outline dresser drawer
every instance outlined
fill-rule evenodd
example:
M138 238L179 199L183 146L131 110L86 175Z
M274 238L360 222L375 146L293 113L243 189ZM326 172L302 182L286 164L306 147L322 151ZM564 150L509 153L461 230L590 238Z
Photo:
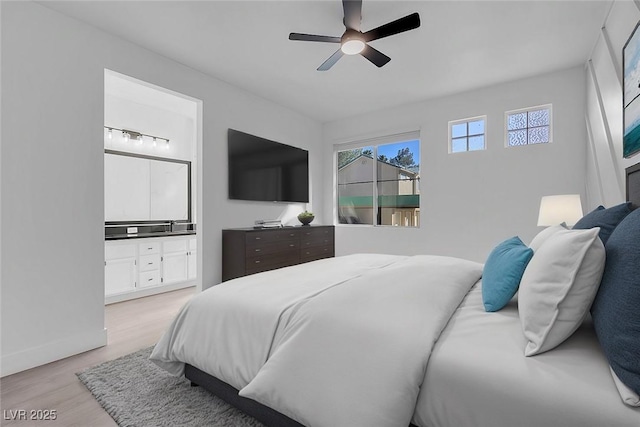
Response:
M328 257L334 257L334 250L333 246L315 246L308 248L303 248L301 252L301 262L308 262L310 258L317 259Z
M282 251L276 253L258 256L257 257L247 258L246 265L246 270L247 274L252 274L257 272L264 271L289 265L294 265L300 263L300 254L298 248L292 250Z
M333 235L315 235L317 236L308 237L301 239L301 248L303 249L318 246L334 246L334 239Z
M269 230L252 232L246 233L246 247L258 247L267 244L278 242L299 240L300 233L295 229L281 229L277 230Z
M156 241L151 241L153 242L143 243L139 244L139 252L141 256L149 254L158 254L159 252L160 246L160 242Z
M314 239L322 237L333 237L334 233L333 232L333 227L318 227L311 226L307 227L303 227L301 231L301 240L310 239Z
M140 280L139 286L142 287L152 286L157 285L161 283L159 270L140 272L139 276Z
M160 266L160 254L152 254L150 255L144 255L140 257L140 261L139 270L142 271L158 270Z
M284 251L290 251L297 250L301 247L299 241L295 240L282 240L284 241L266 242L258 244L247 245L246 250L246 257L254 257L271 254L280 253Z

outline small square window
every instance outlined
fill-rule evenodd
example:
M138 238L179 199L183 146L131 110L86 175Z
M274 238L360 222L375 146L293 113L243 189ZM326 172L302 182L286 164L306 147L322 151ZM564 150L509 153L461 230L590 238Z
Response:
M449 152L454 153L483 150L486 148L485 141L486 116L472 118L459 120L449 122Z
M547 105L511 111L505 113L506 131L506 147L546 143L551 142L552 128L552 105Z

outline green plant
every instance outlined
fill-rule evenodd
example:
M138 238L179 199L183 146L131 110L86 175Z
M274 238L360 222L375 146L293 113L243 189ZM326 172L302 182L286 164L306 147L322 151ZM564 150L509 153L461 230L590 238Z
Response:
M305 211L299 214L298 217L299 218L303 218L314 217L314 214L305 210Z

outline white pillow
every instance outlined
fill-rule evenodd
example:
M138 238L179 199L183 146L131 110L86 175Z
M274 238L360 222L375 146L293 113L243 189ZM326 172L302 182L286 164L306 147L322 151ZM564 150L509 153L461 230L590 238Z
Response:
M553 226L548 227L543 230L534 237L529 246L534 252L538 250L541 245L550 237L559 231L565 230L569 229L568 228L565 223L561 223L561 224Z
M622 382L611 368L610 369L611 373L616 387L624 403L630 406L636 407L640 407L640 396Z
M585 230L557 230L546 238L535 252L523 275L519 289L518 308L524 334L528 341L525 350L525 356L532 356L553 349L564 341L580 326L594 299L599 287L605 264L605 251L604 246L598 236L599 227Z

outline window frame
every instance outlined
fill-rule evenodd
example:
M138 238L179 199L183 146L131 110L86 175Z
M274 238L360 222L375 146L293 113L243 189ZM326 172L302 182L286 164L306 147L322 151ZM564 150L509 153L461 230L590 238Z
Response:
M529 107L507 111L504 114L504 140L505 148L523 147L544 145L553 143L553 105L551 103ZM549 111L549 142L533 143L529 143L529 129L541 128L547 126L539 126L529 127L528 113L535 111L546 109ZM527 130L527 143L519 145L510 145L509 140L508 117L514 114L523 113L527 112L527 127L521 129ZM515 130L521 130L520 128Z
M463 119L453 120L448 122L448 154L456 154L472 152L483 151L487 151L487 115L481 115L477 116ZM462 139L462 137L453 138L453 134L452 130L453 126L458 125L464 123L466 124L467 132L464 138L466 138L466 150L462 151L453 151L453 139ZM484 136L484 142L482 150L469 150L469 137L481 136L480 135ZM469 134L469 123L472 122L478 121L483 119L484 123L484 132L480 134Z
M358 228L377 227L383 227L409 229L421 229L421 220L417 226L398 226L381 224L377 225L378 198L379 194L378 187L378 170L376 161L378 157L378 146L383 145L415 140L419 141L420 152L422 151L421 136L421 130L412 130L383 136L365 137L337 143L334 144L332 152L333 160L333 220L334 226L341 227L354 227ZM372 200L373 220L371 224L360 224L340 223L339 216L339 210L340 206L339 202L338 181L338 152L361 148L367 148L372 147L374 164L372 176ZM422 200L422 196L420 198L418 212L421 212Z

